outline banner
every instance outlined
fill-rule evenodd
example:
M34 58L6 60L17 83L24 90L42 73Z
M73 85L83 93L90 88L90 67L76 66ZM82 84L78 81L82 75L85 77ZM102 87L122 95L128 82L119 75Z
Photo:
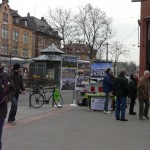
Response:
M105 75L105 70L108 68L112 68L113 66L112 67L112 62L93 62L91 65L91 77L104 77Z

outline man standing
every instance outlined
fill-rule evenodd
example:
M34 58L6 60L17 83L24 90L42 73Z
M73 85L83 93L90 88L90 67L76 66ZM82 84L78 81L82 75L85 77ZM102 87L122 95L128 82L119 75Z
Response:
M8 74L3 71L3 66L1 65L1 61L0 63L0 150L2 149L2 144L1 140L2 138L2 134L4 123L7 113L7 102L12 99L10 98L14 96L13 86L12 85L11 79L8 75Z
M126 71L125 70L121 70L119 76L115 79L114 86L114 93L116 96L116 110L115 114L116 120L127 121L128 121L125 117L126 103L129 90L128 83L128 79L124 76L126 75ZM121 111L121 116L120 114Z
M147 119L149 119L148 115L149 105L149 97L150 87L150 83L149 79L150 73L147 69L144 73L144 76L139 79L137 87L137 95L139 102L139 120L143 120L144 119L143 116Z
M113 90L113 82L112 77L113 73L111 69L112 68L107 68L105 72L106 72L106 76L104 76L103 87L103 92L105 92L105 97L104 108L104 112L105 114L109 114L110 112L109 110L108 112L108 107L110 96L110 92L114 91Z
M11 71L11 76L13 83L15 91L15 96L12 98L11 103L11 107L10 112L8 118L8 123L9 123L13 125L17 124L16 123L15 119L17 111L18 104L19 94L21 93L25 94L25 90L23 84L23 78L20 72L20 64L16 63L13 65L12 73Z

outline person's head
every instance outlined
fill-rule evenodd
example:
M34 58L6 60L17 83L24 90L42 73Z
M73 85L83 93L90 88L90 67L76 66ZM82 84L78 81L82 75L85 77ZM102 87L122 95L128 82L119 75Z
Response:
M19 72L20 70L20 64L16 63L13 65L13 71L15 72Z
M136 74L131 74L130 77L131 81L132 80L136 79Z
M144 76L145 78L149 78L150 74L150 72L147 70L144 71Z
M111 68L107 68L105 72L107 73L105 74L112 74L112 69Z
M125 76L126 75L126 71L124 69L120 71L119 75L121 76Z

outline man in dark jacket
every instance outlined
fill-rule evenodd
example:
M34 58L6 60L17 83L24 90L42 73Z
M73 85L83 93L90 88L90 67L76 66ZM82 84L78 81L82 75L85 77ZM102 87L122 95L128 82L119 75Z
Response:
M8 118L8 123L12 124L13 125L17 124L16 123L15 118L17 111L18 104L19 94L21 93L25 94L25 90L23 84L23 79L21 74L20 73L20 64L16 63L13 65L13 69L11 73L11 77L14 85L15 92L15 96L12 98L11 103L11 107L10 112Z
M0 150L2 149L2 141L1 143L2 134L4 123L7 113L7 102L12 99L10 98L14 96L13 86L12 85L11 79L9 75L3 71L3 66L1 65L1 61L0 64L0 80L2 81L0 86L3 87L2 90L0 97L1 97L0 104Z
M121 70L119 76L115 79L114 86L114 91L116 98L116 110L115 114L116 120L127 121L128 121L125 117L126 103L129 90L128 84L128 80L125 76L126 73L125 70ZM120 114L121 111L121 116Z
M114 91L113 90L113 83L112 76L113 72L112 72L111 68L107 68L105 72L106 72L106 76L104 76L103 85L103 92L105 92L105 97L104 108L104 112L105 114L109 114L111 112L109 111L108 110L108 106L110 98L110 92Z
M135 74L131 74L130 76L129 85L129 96L128 97L130 98L130 102L129 115L136 115L136 111L135 113L134 110L135 101L137 97L137 84L136 75Z

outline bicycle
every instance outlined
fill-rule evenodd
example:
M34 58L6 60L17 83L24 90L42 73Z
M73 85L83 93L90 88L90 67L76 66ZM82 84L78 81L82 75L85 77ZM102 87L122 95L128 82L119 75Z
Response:
M39 108L43 106L43 104L45 104L49 103L50 100L52 100L52 106L54 106L54 103L57 107L58 108L62 108L63 104L63 99L60 92L60 86L58 85L56 86L54 86L49 88L45 88L40 86L35 89L37 90L32 90L30 96L30 106L34 108ZM49 92L50 94L47 98L46 93L47 93L46 89L48 89L51 91Z

